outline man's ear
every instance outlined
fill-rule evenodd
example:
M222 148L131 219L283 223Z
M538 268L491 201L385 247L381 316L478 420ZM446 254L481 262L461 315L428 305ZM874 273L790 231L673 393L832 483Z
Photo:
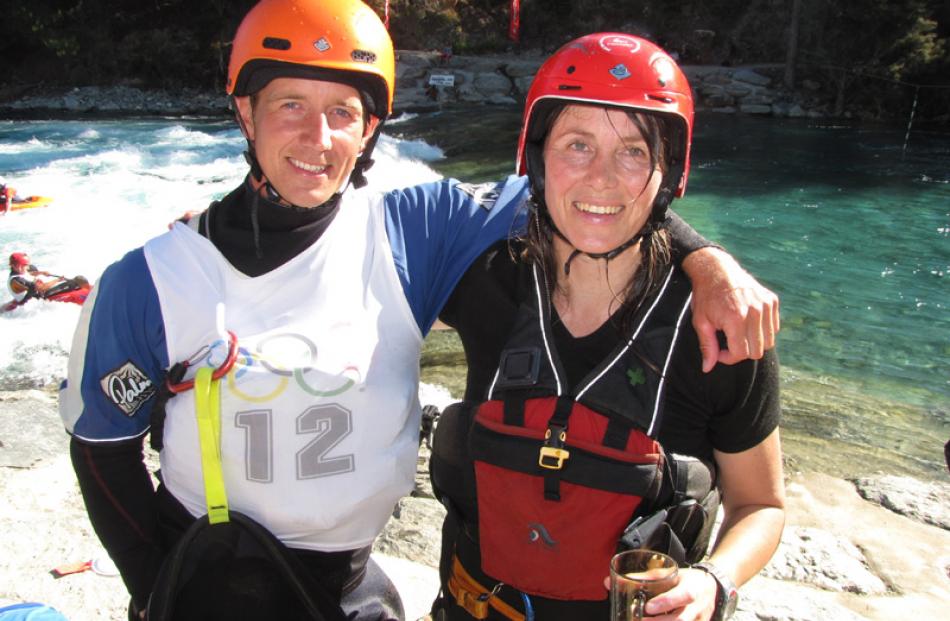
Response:
M252 141L254 140L253 108L250 96L241 96L239 97L234 97L234 101L239 119L240 124L245 133L247 138Z
M373 116L369 116L368 121L366 122L360 148L361 153L365 149L368 142L374 134L380 122L380 118Z

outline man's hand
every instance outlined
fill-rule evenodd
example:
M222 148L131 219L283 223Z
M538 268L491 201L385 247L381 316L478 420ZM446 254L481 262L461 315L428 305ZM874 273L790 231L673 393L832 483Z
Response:
M698 335L702 354L703 372L708 372L718 363L733 364L749 358L760 359L765 351L774 347L776 335L780 328L778 296L761 285L726 252L710 247L693 252L684 259L683 267L693 284L693 325ZM720 349L716 331L722 331L726 337L727 349Z

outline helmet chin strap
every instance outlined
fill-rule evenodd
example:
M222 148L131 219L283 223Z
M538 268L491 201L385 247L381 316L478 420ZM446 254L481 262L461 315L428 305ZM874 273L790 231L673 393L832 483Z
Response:
M647 235L652 233L652 229L648 231L647 226L626 242L615 248L609 251L601 253L593 253L585 252L575 248L564 264L564 275L569 277L571 262L578 256L582 254L593 259L603 259L608 262L620 254L625 250L636 244ZM570 244L561 232L555 228L555 232L561 239Z
M583 251L574 247L574 249L564 264L564 275L569 277L571 264L580 254L593 259L602 259L608 262L618 256L623 252L651 235L665 219L667 208L672 199L673 193L670 188L662 188L654 200L650 218L638 232L628 240L611 250L600 253L592 253ZM573 245L556 226L546 210L541 210L541 214L546 218L548 224L557 236L573 248Z

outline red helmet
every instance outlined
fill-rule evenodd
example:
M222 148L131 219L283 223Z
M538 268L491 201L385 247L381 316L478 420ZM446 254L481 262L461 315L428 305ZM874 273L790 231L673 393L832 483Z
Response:
M31 263L30 257L25 253L19 252L15 252L10 255L9 260L10 268L23 267L29 266Z
M517 171L519 175L543 173L541 156L547 116L558 104L585 103L626 108L664 116L679 122L670 124L676 129L670 147L669 160L672 173L669 179L678 198L684 194L689 168L689 155L694 112L691 88L685 76L672 58L658 46L640 37L619 33L597 33L580 37L563 46L543 64L537 73L527 95L517 155Z

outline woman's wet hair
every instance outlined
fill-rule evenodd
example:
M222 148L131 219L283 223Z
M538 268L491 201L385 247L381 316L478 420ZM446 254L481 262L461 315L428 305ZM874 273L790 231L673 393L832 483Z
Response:
M631 331L641 302L648 297L658 288L672 261L670 235L663 225L672 191L663 183L642 231L643 235L638 248L641 259L639 267L623 290L616 292L615 298L621 306L619 313L610 312L618 321L617 328L626 335ZM552 128L569 103L560 103L543 111L532 132L533 144L528 148L535 153L534 162L529 163L528 172L532 192L529 201L530 214L528 227L524 234L525 248L522 258L542 267L549 290L553 294L557 281L558 265L555 257L553 238L558 235L543 196L543 145ZM616 109L623 110L641 133L648 147L653 175L659 169L663 175L670 169L671 143L678 128L677 121L661 115L621 108ZM645 189L651 177L644 182Z

